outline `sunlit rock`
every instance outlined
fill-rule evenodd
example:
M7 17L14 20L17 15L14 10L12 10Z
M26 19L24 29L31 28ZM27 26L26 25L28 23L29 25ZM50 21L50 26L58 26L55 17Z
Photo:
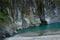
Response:
M60 14L59 10L60 8L58 8L58 7L55 2L56 1L51 0L47 0L49 1L45 0L44 4L44 8L45 20L46 20L48 24L59 22L60 22L59 18L60 20Z

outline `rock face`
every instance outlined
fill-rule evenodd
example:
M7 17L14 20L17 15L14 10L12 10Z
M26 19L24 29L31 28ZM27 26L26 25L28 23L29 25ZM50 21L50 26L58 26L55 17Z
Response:
M59 13L60 8L58 6L57 2L56 2L52 0L47 0L49 1L45 0L44 0L43 4L44 2L44 9L45 19L47 22L49 24L57 22L60 22L59 18L60 20L60 11Z
M12 36L12 34L17 32L15 31L21 29L35 26L39 26L41 22L39 16L37 14L37 9L36 5L35 0L10 0L12 1L9 0L10 3L12 3L8 5L11 7L8 7L8 6L4 9L1 10L6 10L7 16L7 18L2 19L0 18L2 20L1 25L5 26L3 27L2 28L6 27L5 28L5 29L1 29L4 30L6 29L8 31L8 34L9 32ZM6 32L6 34L7 34L7 33Z
M24 6L25 11L24 11L24 18L27 18L28 19L28 21L25 19L27 23L29 23L29 26L39 26L41 22L39 16L37 14L36 6L35 6L34 1L31 0L30 2L29 1L27 2L27 0L26 1L25 3L28 3L29 2L29 4L24 4L25 6ZM25 8L26 6L27 5L27 8ZM33 2L33 4L30 3ZM29 21L29 22L28 22Z
M16 30L23 29L23 28L33 27L33 26L40 26L40 24L51 24L51 23L60 22L60 5L59 5L60 3L58 1L54 1L54 0L10 0L8 1L7 5L5 5L5 3L4 3L4 6L3 5L0 5L0 11L2 11L5 12L4 15L2 13L0 13L0 24L2 24L3 26L6 26L1 28L5 28L5 29L1 29L1 30L4 30L7 29L7 30L9 33L13 33L16 32ZM1 1L0 3L2 3ZM4 15L6 15L5 17ZM6 0L7 1L7 0ZM8 3L9 3L9 4ZM5 14L6 13L6 14ZM2 15L2 16L1 15Z

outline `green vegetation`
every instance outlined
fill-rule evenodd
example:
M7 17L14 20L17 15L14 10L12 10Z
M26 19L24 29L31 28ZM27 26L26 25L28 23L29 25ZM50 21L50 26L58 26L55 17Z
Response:
M8 15L2 12L0 12L0 19L4 19L8 17Z
M8 16L7 9L5 8L10 8L11 7L10 4L10 0L0 0L0 25L8 24L7 23Z
M0 19L4 19L8 17L6 8L8 8L6 7L10 8L10 4L8 0L0 0Z
M0 25L3 24L5 19L8 18L8 15L3 12L0 12Z

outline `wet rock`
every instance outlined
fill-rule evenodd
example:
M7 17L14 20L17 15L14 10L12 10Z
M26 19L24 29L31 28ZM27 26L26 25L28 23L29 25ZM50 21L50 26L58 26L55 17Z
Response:
M0 25L0 38L9 37L11 36L8 31L7 31L5 26Z

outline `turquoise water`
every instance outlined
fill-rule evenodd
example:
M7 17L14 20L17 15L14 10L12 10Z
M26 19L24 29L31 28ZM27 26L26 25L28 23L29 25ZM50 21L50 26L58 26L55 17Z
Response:
M17 34L13 34L15 35L24 33L29 32L38 32L36 31L40 32L44 32L46 30L56 30L54 31L59 30L60 30L60 21L59 23L55 23L46 25L42 25L33 27L26 28L21 30L22 29L18 30L18 33Z
M42 25L36 27L35 25L35 27L31 27L23 29L18 30L18 33L15 34L10 37L12 37L18 34L22 34L28 32L39 32L37 33L45 32L45 30L60 30L60 23L54 23L54 24ZM2 39L0 39L0 40L4 40Z

